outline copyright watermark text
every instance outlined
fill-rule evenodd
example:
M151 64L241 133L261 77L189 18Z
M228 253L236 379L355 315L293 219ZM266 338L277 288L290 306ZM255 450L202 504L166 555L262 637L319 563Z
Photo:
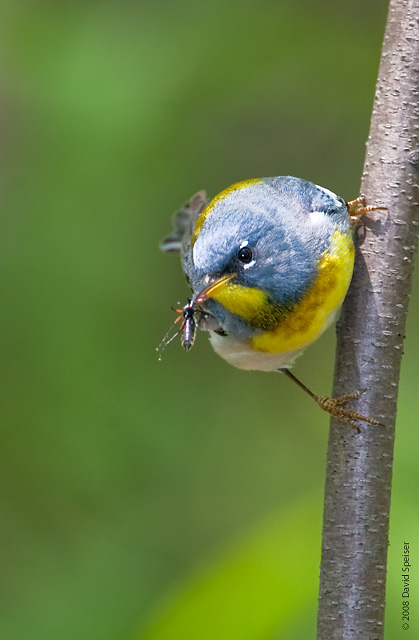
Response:
M402 585L402 630L408 630L410 626L410 611L411 575L411 570L412 566L411 564L410 543L405 541L403 545L403 559L401 571Z

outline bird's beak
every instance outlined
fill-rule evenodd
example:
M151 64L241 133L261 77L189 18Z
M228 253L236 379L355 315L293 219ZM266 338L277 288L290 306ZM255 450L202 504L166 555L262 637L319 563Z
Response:
M213 280L195 299L196 304L201 304L218 292L224 288L237 274L233 273Z

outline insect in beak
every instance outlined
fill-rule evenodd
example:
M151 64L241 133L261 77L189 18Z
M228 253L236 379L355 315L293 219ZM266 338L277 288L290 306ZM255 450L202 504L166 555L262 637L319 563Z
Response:
M181 345L185 350L189 350L193 345L195 340L197 325L194 315L201 310L197 309L197 303L195 300L188 299L187 305L180 309L175 310L179 314L163 338L160 344L156 349L159 353L159 360L161 360L163 352L168 345L180 334L181 338ZM181 321L179 328L171 335L173 328Z
M196 296L188 300L187 304L181 309L175 310L179 314L163 338L160 344L156 349L159 353L159 360L161 360L163 352L168 345L180 334L182 347L188 351L193 347L195 341L197 326L196 314L201 314L203 319L212 317L198 307L202 304L215 293L221 289L238 274L232 273L215 280ZM173 329L180 321L180 326L172 333Z

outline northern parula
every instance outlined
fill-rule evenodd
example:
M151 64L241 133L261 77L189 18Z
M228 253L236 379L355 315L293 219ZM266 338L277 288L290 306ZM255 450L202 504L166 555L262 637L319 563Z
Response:
M365 213L380 207L366 206L364 197L348 202L326 189L305 180L289 176L245 180L234 184L209 201L205 191L200 191L174 216L173 231L161 244L161 250L169 252L180 252L183 268L194 295L179 312L180 330L164 340L166 346L180 331L183 347L189 349L194 343L196 327L210 332L210 340L215 351L229 363L241 369L283 372L300 386L326 411L358 429L356 419L378 425L374 419L365 417L345 407L346 401L359 396L358 391L338 398L321 397L314 394L291 373L290 368L304 349L319 337L332 322L347 292L352 276L355 252L352 234L353 224Z

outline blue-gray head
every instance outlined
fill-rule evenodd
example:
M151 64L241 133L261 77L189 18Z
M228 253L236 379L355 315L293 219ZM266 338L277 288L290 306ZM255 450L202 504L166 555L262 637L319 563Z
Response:
M318 264L323 253L330 245L335 230L347 232L350 225L346 203L333 193L314 184L297 178L287 176L252 180L236 184L224 191L210 202L198 219L193 237L183 261L195 296L220 277L236 274L225 286L223 297L217 290L205 306L225 324L225 306L234 313L234 294L246 289L248 305L256 304L255 292L262 292L276 308L278 314L289 312L304 296L318 275ZM237 315L249 319L251 315L243 312L244 295L237 302ZM229 303L224 305L225 291L229 291Z

